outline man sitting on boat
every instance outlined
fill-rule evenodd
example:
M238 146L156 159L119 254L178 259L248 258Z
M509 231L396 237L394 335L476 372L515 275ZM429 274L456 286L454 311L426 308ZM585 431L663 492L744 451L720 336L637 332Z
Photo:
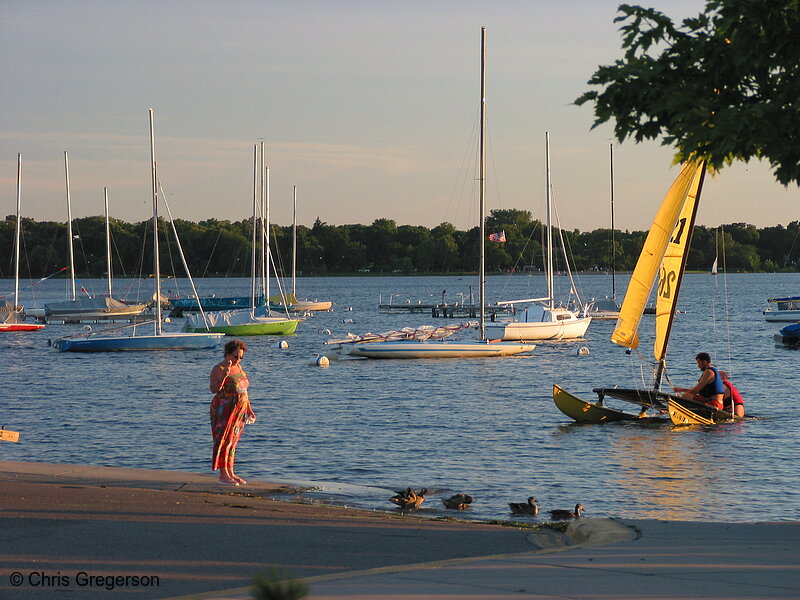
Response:
M699 369L703 372L697 384L692 388L673 387L675 393L686 399L705 403L717 410L723 410L723 400L725 389L723 379L718 369L711 362L710 354L701 351L696 357L696 361Z

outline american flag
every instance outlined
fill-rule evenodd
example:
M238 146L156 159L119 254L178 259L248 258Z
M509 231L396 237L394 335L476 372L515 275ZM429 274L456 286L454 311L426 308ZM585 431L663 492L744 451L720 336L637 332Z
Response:
M502 232L496 233L491 233L488 237L489 240L493 242L497 242L502 243L506 242L505 230L500 231Z

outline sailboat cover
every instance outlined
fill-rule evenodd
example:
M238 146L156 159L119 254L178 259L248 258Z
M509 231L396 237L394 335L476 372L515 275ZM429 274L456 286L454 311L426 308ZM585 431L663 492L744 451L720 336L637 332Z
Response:
M45 304L45 311L46 315L50 316L73 315L78 316L82 315L95 314L101 315L126 314L132 312L142 312L144 305L129 305L116 299L105 296L90 297Z
M616 326L611 338L612 342L628 348L638 348L638 327L655 280L660 278L657 313L661 313L663 319L657 321L656 345L654 352L658 360L662 360L672 316L665 320L663 316L673 314L679 280L694 219L696 203L705 170L705 162L701 161L686 163L670 188L655 217L630 280ZM684 210L686 204L690 209L691 219Z
M16 324L23 323L24 319L15 305L15 304L4 299L0 305L0 324Z

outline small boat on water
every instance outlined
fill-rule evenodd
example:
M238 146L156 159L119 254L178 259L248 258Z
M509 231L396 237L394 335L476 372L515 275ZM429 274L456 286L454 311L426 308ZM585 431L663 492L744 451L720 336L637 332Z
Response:
M714 409L704 403L661 391L661 380L665 376L667 348L675 314L705 172L705 161L699 160L684 165L657 212L630 280L611 341L628 349L636 349L639 343L638 328L654 283L658 282L655 313L655 339L653 354L658 364L651 389L623 389L616 386L593 389L599 400L594 403L587 402L567 392L556 384L553 388L553 396L557 409L577 421L598 423L642 419L652 414L657 418L667 414L674 425L709 424L743 419L728 412ZM604 401L607 396L640 406L639 415L630 414L605 406Z
M602 320L607 320L618 319L620 312L620 307L615 298L604 298L592 301L586 314L593 319Z
M791 348L800 348L800 323L786 326L779 331L779 333L773 335L776 344Z
M123 319L129 320L141 315L146 308L146 304L129 304L108 296L95 296L91 297L45 304L44 309L45 319L69 322L74 322Z
M300 320L281 316L270 316L265 308L258 309L245 309L233 311L223 311L211 312L204 315L196 314L187 315L187 331L200 332L206 331L220 333L231 336L278 335L292 335L296 330Z
M771 307L763 311L765 320L771 322L800 322L800 296L794 296L792 297L771 298L767 300L774 308Z
M22 159L20 153L18 157L17 192L15 239L14 244L15 260L14 264L15 276L14 299L12 303L4 299L0 307L0 332L26 332L39 330L45 327L45 324L26 323L26 316L22 306L19 306L19 263L21 220L20 214L21 204Z
M291 293L286 295L285 302L291 312L324 311L332 310L333 302L315 299L301 298L297 298L296 282L297 234L297 191L296 186L293 186L293 218L292 259L292 289ZM284 300L279 297L271 297L270 301L279 304L283 304Z

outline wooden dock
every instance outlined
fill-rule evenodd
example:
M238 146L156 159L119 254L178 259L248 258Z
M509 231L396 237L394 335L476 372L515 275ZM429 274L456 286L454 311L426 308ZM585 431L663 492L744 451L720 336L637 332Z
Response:
M435 318L469 318L474 319L479 318L480 312L480 306L472 304L448 303L428 304L416 303L418 304L406 303L402 304L378 304L379 312L385 313L424 314L429 314ZM514 310L513 307L507 306L489 305L484 308L484 314L490 318L499 314L513 314Z

